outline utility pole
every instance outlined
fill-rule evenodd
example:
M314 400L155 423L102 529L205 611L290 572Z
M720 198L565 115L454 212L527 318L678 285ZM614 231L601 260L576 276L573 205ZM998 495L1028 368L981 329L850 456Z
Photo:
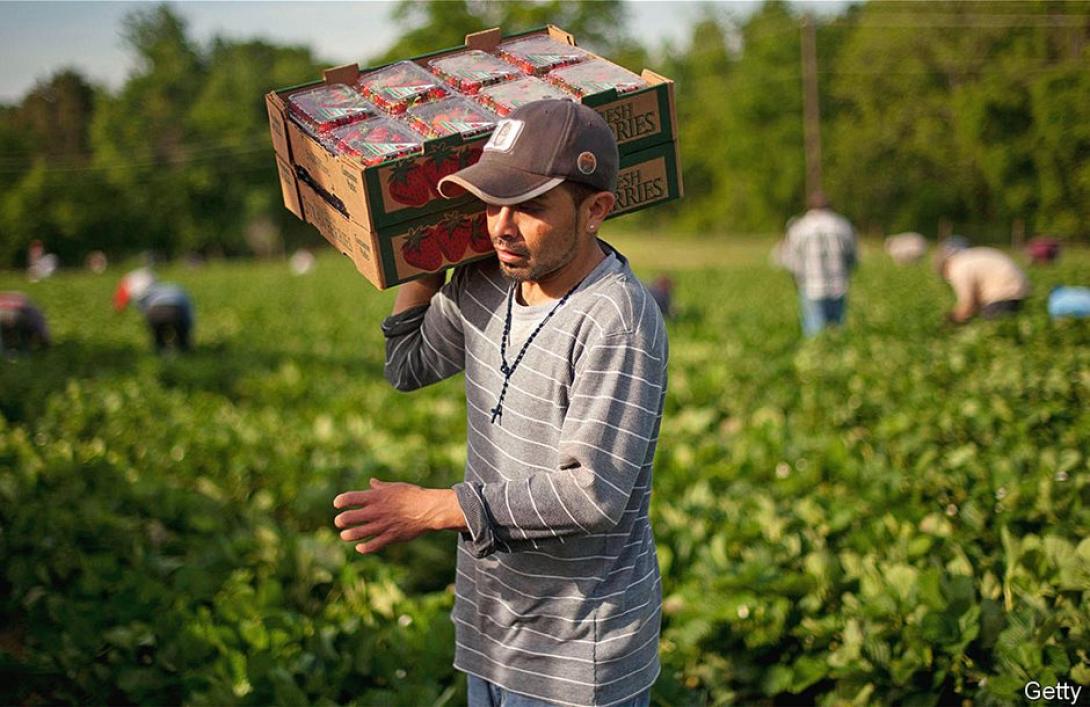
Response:
M822 190L820 115L818 95L816 45L815 26L812 18L809 14L802 16L801 35L801 48L804 114L804 129L806 184L807 195Z

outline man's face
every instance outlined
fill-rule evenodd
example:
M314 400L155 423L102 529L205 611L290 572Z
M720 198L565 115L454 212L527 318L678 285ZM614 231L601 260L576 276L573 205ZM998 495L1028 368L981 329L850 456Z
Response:
M486 206L488 231L498 256L501 269L506 276L517 281L538 281L568 264L576 255L583 230L579 213L571 196L561 185L540 196L513 206Z

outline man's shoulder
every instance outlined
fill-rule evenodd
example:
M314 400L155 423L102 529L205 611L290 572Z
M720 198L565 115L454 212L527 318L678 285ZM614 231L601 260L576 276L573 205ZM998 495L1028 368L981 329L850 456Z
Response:
M789 234L798 237L808 237L831 232L840 232L846 234L851 234L853 229L849 220L842 215L834 211L826 209L808 211L788 224Z
M458 298L467 293L472 295L478 300L491 299L495 296L505 294L509 285L500 271L498 261L493 257L488 257L476 261L456 266L451 276L450 287Z
M661 332L665 327L659 307L649 290L634 274L626 262L621 262L585 292L581 299L585 302L583 309L597 324L597 334L604 337L648 337L665 336Z

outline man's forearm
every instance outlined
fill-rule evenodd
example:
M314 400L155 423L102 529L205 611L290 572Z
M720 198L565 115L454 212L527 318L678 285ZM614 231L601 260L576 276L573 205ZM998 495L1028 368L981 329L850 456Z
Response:
M454 530L460 532L464 532L469 530L464 514L459 503L455 491L451 489L428 489L433 498L433 508L431 530Z
M433 296L440 290L445 281L445 271L424 276L416 280L407 282L399 286L396 294L395 301L391 315L395 315L416 307L428 304Z

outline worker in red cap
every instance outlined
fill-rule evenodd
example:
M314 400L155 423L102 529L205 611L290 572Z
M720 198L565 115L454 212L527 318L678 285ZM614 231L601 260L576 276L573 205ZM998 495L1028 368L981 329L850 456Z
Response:
M17 351L29 351L50 346L51 339L45 317L41 310L21 292L0 292L0 350Z
M151 331L156 352L161 353L172 347L180 351L188 351L191 347L191 338L194 321L193 306L185 290L176 284L159 282L152 271L145 267L130 272L120 281L114 295L114 306L117 311L123 311L132 301L143 314Z

